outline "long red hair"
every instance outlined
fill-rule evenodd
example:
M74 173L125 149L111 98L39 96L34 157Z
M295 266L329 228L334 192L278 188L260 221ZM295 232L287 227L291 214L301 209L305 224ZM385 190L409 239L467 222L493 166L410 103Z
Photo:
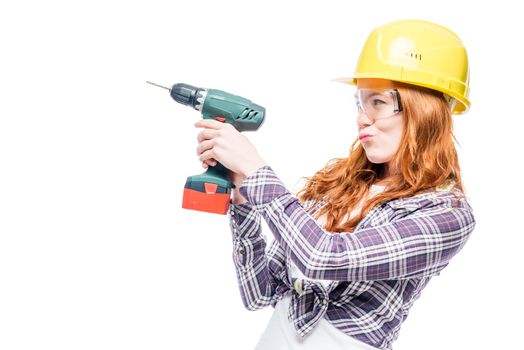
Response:
M396 169L382 182L386 187L384 191L363 201L360 212L343 223L343 218L355 208L368 192L371 186L382 177L385 165L371 163L357 137L352 144L347 158L334 158L329 160L323 168L310 177L302 177L307 180L303 189L298 192L297 196L302 203L316 203L327 199L326 204L317 213L316 218L326 214L325 229L330 232L353 232L356 226L374 206L391 199L410 196L430 190L449 181L455 181L455 188L464 194L458 157L454 143L453 123L449 106L443 94L439 91L398 82L393 82L400 93L403 109L403 129L400 144L390 163L390 169Z

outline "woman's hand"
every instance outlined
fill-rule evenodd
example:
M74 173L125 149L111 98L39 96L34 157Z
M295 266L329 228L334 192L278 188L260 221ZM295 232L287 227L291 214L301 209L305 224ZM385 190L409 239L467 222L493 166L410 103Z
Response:
M242 182L245 178L246 177L233 172L229 172L229 181L233 182L234 183L236 187L232 192L234 195L236 190L237 192ZM202 161L202 164L203 168L207 169L209 165L210 166L216 166L217 162L216 160L212 159L208 159L204 161ZM237 197L241 196L238 191Z
M199 144L197 148L197 153L199 160L203 162L203 166L208 165L215 165L214 161L218 161L231 171L231 180L238 188L244 179L248 177L261 167L267 164L259 155L256 149L251 143L246 136L242 134L230 124L210 119L203 119L195 123L195 127L203 127L204 129L197 136Z

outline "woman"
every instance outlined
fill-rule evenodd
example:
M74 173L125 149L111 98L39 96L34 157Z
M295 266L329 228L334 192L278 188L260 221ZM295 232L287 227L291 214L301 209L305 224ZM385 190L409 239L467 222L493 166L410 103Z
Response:
M361 54L354 77L338 79L356 85L357 121L359 133L347 158L335 159L311 177L298 197L292 195L246 137L232 127L213 120L201 120L195 125L206 129L199 133L197 153L204 167L220 162L233 172L232 179L236 186L229 211L234 248L233 258L243 302L247 309L256 310L271 305L275 311L256 349L390 349L409 310L431 278L437 275L464 246L475 226L475 217L464 193L457 154L454 146L451 114L466 113L470 104L467 98L469 75L466 52L459 38L446 28L424 21L404 20L390 23L376 29L370 34ZM275 239L266 252L266 239L261 230L261 218L265 219Z

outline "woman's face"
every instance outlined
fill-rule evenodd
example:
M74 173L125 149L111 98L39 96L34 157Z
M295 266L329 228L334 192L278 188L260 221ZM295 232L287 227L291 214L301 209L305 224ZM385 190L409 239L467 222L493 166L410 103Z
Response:
M377 118L375 121L360 108L358 112L357 122L360 141L366 153L368 160L373 163L378 164L389 162L399 147L402 131L402 127L403 111L392 116L383 119ZM357 89L372 89L360 94L368 101L368 110L378 110L389 103L386 99L380 98L380 95L374 95L374 90L379 91L395 88L394 82L389 80L381 79L362 78L357 80ZM362 138L365 134L371 135L370 137Z

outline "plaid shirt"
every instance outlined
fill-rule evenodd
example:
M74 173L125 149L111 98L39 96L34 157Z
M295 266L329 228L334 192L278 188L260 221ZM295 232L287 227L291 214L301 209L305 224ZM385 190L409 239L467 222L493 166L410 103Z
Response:
M321 202L306 210L304 205L289 192L270 166L265 165L244 180L238 190L249 202L238 205L230 204L228 214L233 240L233 258L243 304L249 310L257 310L270 305L274 308L285 293L291 293L292 297L287 317L300 336L306 336L323 317L342 332L374 347L382 349L392 349L392 342L397 339L401 323L406 319L409 310L431 278L437 275L464 246L475 226L475 217L464 195L459 203L449 187L438 187L434 191L386 201L370 210L352 233L326 233L313 217L325 202ZM261 217L265 219L275 239L266 251L266 239L261 230ZM290 259L307 279L291 277ZM327 288L314 280L331 280Z

